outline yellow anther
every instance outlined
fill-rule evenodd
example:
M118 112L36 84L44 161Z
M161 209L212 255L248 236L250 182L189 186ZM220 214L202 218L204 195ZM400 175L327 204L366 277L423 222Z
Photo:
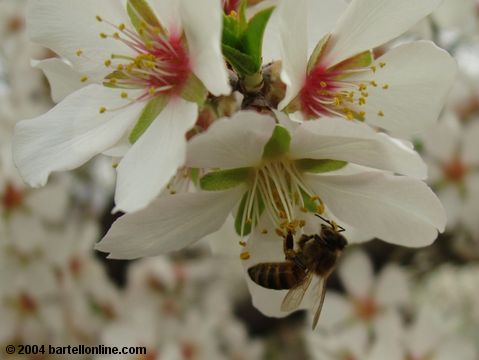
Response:
M118 39L120 38L120 36L118 32L114 32L116 33L113 33L113 38Z
M370 83L373 87L377 87L378 86L377 82L373 80L373 81L370 82Z
M382 88L385 90L389 89L389 85L387 84L385 84Z
M384 62L380 62L379 64L381 68L384 68L386 65L386 63Z
M323 214L325 210L325 208L323 204L322 203L316 207L316 212L319 214Z
M336 106L340 106L342 103L342 99L338 97L335 97L334 99L334 103Z
M98 22L102 22L104 20L98 15L97 14L96 19Z
M282 230L280 229L275 229L276 234L281 237L284 237L284 234Z
M239 245L243 247L246 247L247 243L245 241L241 240L240 242L239 240Z
M374 65L370 67L370 68L374 74L377 70L377 67Z
M251 225L252 223L252 219L248 218L246 221L247 226L248 225Z
M299 227L301 227L301 228L305 226L306 225L306 221L304 220L299 220Z
M76 55L79 57L83 54L83 50L79 49L76 51Z
M385 115L383 111L379 111L377 115L381 117L384 117Z
M105 107L100 107L99 112L101 114L105 113L107 110Z
M278 216L282 219L286 219L287 217L286 213L283 211L279 211Z
M128 97L128 93L124 92L121 93L121 98L125 98L124 99Z
M322 88L326 88L328 86L326 82L322 81L321 80L320 85Z
M112 62L111 60L106 60L104 63L105 66L107 67L111 66Z
M354 116L352 112L350 111L348 112L347 112L346 116L348 120L353 120L354 118Z
M358 100L359 105L365 105L366 103L366 99L362 97Z
M240 259L242 260L246 260L250 259L250 253L248 252L244 252L240 254Z
M118 25L118 27L120 31L124 31L126 29L126 25L122 23Z
M102 39L106 39L108 36L108 35L102 32L101 34L100 32L100 36Z
M119 71L123 71L124 69L124 65L123 64L119 64L117 67L118 72Z
M300 210L301 212L306 213L308 212L308 209L304 207L301 207Z
M150 95L154 95L155 93L155 89L152 85L148 90L148 91Z
M362 92L361 95L366 98L370 95L369 94L368 92Z
M80 82L84 82L88 81L89 77L88 79L88 76L82 76L80 80L82 81Z
M359 84L359 90L362 91L366 90L367 88L368 87L364 84L363 83Z
M315 195L310 198L312 201L316 201L320 200L319 196Z
M361 111L357 114L361 117L363 117L367 114L366 113L365 111Z

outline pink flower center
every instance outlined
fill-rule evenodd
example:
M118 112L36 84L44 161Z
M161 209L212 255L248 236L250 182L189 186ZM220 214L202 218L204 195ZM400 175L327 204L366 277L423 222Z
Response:
M1 199L2 206L8 211L8 210L12 210L19 207L23 204L23 201L24 197L22 192L16 188L11 184L7 184L7 185Z
M352 120L354 119L363 121L367 111L365 106L367 103L369 95L368 90L370 87L379 88L386 90L390 89L388 84L379 84L373 79L373 75L387 64L382 62L368 67L354 66L355 59L353 58L332 67L328 67L323 64L319 63L307 74L302 88L299 94L299 103L302 113L308 118L319 118L325 116L337 116ZM384 117L384 112L377 108L377 116Z
M113 28L115 32L108 34L103 32L98 35L104 39L109 39L120 42L132 50L135 55L113 54L103 64L112 71L105 78L103 84L108 87L122 89L121 98L130 99L129 90L144 90L141 94L132 99L126 106L139 101L147 101L161 95L178 96L192 73L191 63L185 38L182 33L175 31L168 32L160 26L154 26L143 21L137 30L131 30L124 24L116 25L97 15L97 20L107 24ZM77 52L77 56L83 56L83 52L80 48ZM116 110L102 107L100 113L110 110ZM81 78L82 83L87 81L89 77L85 76Z
M373 298L368 298L364 299L360 299L356 300L354 304L355 306L355 311L358 317L363 320L365 321L369 321L376 316L376 315L379 311L380 310L378 305Z
M463 181L468 171L468 169L466 165L459 158L455 158L450 162L444 165L443 170L445 177L449 180L453 182L459 183L459 182Z

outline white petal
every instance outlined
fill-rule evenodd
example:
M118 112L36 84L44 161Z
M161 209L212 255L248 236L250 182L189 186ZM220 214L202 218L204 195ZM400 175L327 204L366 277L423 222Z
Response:
M146 256L153 256L182 249L207 235L216 231L222 226L234 205L239 201L244 189L239 187L229 191L189 193L160 197L148 207L138 212L125 215L115 222L101 242L97 244L96 249L110 253L110 258L118 258L131 259Z
M234 218L230 214L223 225L218 231L207 236L204 240L208 242L214 255L218 255L224 257L234 258L237 259L240 254L240 246L238 246L240 239L234 228Z
M221 4L219 0L204 0L200 2L196 0L180 0L180 15L182 19L182 23L188 42L188 46L194 72L202 81L211 93L216 96L229 94L231 90L229 83L226 65L221 50L222 28L223 21Z
M379 275L377 279L375 298L380 305L394 306L405 305L410 299L410 293L408 277L406 272L398 266L391 264L384 268Z
M328 176L304 175L315 191L336 216L355 227L360 228L387 242L404 246L415 247L425 246L431 244L437 236L437 229L443 232L446 222L446 217L443 209L439 201L432 191L423 183L417 180L402 176L396 176L376 171L356 175L344 176Z
M339 275L341 280L349 295L350 295L355 299L361 300L368 299L372 295L374 276L371 260L369 258L363 251L356 251L347 256L341 263L339 270Z
M33 66L43 71L49 82L51 90L51 95L54 102L58 103L64 99L67 96L87 85L91 84L94 79L90 79L85 82L81 82L82 74L74 70L70 65L58 58L51 58L49 59L31 63Z
M278 7L277 11L278 13L279 28L282 44L282 69L281 76L282 80L287 86L285 97L279 106L280 109L287 105L299 92L304 82L308 61L308 24L306 20L308 15L308 0L299 0L295 1L283 0Z
M325 63L329 65L334 65L352 56L381 45L405 32L419 21L430 13L440 4L441 0L404 0L399 2L396 0L353 0L344 14L339 20L333 32L332 44L326 56Z
M427 167L418 154L403 143L384 134L376 132L365 124L348 122L338 118L323 118L318 121L308 121L299 126L293 136L290 151L291 157L297 159L329 159L346 161L361 165L408 175L423 179L427 177Z
M405 339L406 345L410 351L412 356L420 358L425 356L437 348L440 344L443 337L447 332L447 327L444 321L434 308L424 305L419 310L418 308L415 322Z
M269 116L259 114L255 112L244 111L238 113L231 118L227 118L217 121L210 127L206 133L194 137L188 144L187 163L188 167L209 168L235 168L255 166L261 161L264 147L272 135L275 125L274 120Z
M184 163L186 156L186 134L196 123L198 109L196 104L179 99L172 99L164 109L122 159L117 169L118 174L115 195L116 208L128 212L136 211L144 207L154 199L168 183L171 178Z
M15 130L13 145L13 153L15 162L23 178L32 186L40 186L45 184L50 173L54 171L69 170L78 167L97 154L113 146L137 117L144 104L140 103L133 104L124 109L115 111L108 111L102 114L99 113L100 107L115 108L125 105L129 100L121 99L120 91L97 85L91 85L72 94L54 108L47 113L37 118L19 122Z
M453 160L459 150L462 132L460 123L456 115L450 112L448 112L442 116L440 122L420 135L424 145L424 151L430 156L436 160L445 163Z
M131 55L132 51L120 41L112 39L102 39L99 34L103 32L109 34L116 30L105 22L98 22L96 18L97 15L117 25L123 23L130 26L123 1L106 1L86 0L82 1L72 0L31 0L29 4L27 19L28 32L33 41L51 49L56 53L69 60L78 71L99 76L105 75L111 71L104 66L104 61L114 54ZM78 49L83 52L82 56L77 56Z
M368 87L369 96L363 109L366 113L366 123L385 129L398 136L408 136L424 130L432 125L437 119L443 106L456 74L456 64L454 59L445 51L439 48L431 42L425 41L420 41L412 43L401 45L389 51L383 56L376 60L377 71L370 80L374 79L380 86L374 87ZM387 65L383 68L379 65L382 61ZM386 90L382 89L385 84L390 87ZM379 116L381 110L384 116Z
M469 125L465 129L463 143L462 155L462 159L466 165L477 166L479 165L479 121L476 120Z

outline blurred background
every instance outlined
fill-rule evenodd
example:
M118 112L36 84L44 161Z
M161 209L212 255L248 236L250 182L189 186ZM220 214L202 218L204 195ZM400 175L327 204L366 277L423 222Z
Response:
M449 220L447 231L432 246L422 249L402 248L375 241L348 249L330 283L318 330L312 332L308 313L298 312L284 319L266 318L252 306L239 261L213 257L206 242L172 255L133 261L111 261L93 250L93 244L99 240L116 218L111 214L115 174L110 158L98 157L78 170L54 175L45 188L32 189L23 184L12 162L10 146L15 122L44 113L53 106L48 83L42 72L31 65L31 60L55 57L53 53L29 42L25 29L25 0L0 0L0 359L123 359L248 360L253 359L386 360L478 360L479 352L479 3L475 0L448 0L431 16L388 46L419 39L433 40L457 58L459 74L437 126L412 140L430 167L429 182L444 204ZM10 344L145 346L147 355L95 356L6 355L5 347ZM386 49L375 49L379 54Z

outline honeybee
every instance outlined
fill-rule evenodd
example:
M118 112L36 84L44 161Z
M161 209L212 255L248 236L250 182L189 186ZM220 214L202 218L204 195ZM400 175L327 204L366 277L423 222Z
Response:
M317 325L325 297L327 280L334 270L338 259L347 244L345 237L341 233L346 229L318 215L316 215L329 224L322 224L320 234L308 235L302 235L298 242L298 250L294 249L294 235L290 231L284 238L283 245L286 262L260 263L249 268L248 273L252 281L265 288L277 290L289 289L281 304L281 310L287 312L292 311L298 308L315 274L320 278L317 287L314 291L314 302L313 311L314 315L313 330Z

